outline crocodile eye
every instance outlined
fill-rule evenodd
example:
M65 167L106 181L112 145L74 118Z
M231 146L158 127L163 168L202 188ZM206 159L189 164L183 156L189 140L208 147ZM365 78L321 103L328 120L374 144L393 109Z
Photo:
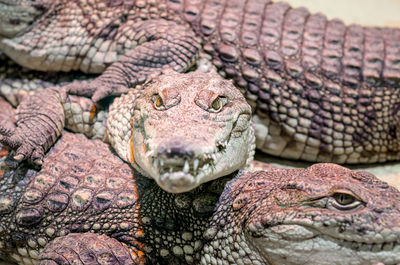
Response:
M160 95L158 94L154 94L152 97L152 101L154 105L155 109L160 110L162 110L164 105L163 101Z
M333 198L341 205L348 205L354 202L355 200L356 199L352 196L347 194L339 193L335 193L334 195L333 193Z
M344 191L340 190L339 191L335 191L330 197L330 202L329 204L338 210L345 211L349 210L353 210L359 207L362 203L357 197L348 191Z
M211 108L209 110L212 112L217 112L221 111L223 107L226 103L227 100L226 97L222 96L217 96L211 104Z

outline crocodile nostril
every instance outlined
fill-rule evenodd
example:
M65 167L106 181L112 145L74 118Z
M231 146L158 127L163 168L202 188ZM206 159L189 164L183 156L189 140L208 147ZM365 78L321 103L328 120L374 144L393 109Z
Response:
M158 153L170 158L182 156L187 157L192 157L194 156L194 152L192 148L184 141L180 140L172 140L165 143L158 148Z

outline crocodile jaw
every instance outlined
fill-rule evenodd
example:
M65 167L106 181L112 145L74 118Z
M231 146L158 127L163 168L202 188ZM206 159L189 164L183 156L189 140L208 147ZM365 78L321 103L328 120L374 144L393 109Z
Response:
M380 263L389 264L396 264L400 263L400 239L394 240L387 239L387 241L382 240L378 241L365 239L361 242L351 239L343 239L324 234L316 229L302 225L292 224L277 225L266 229L262 234L255 237L250 234L246 233L247 242L266 260L272 260L278 264L359 264L359 265Z
M247 128L235 137L225 137L226 140L216 141L213 146L207 146L197 149L196 155L192 158L181 156L177 156L172 159L155 153L156 147L149 147L153 144L142 144L150 148L144 148L146 152L138 150L139 144L132 144L133 152L135 156L133 165L137 170L154 179L161 188L168 192L175 193L187 192L195 188L205 182L216 179L229 174L239 169L243 168L252 160L254 153L254 134L252 126L248 126ZM139 136L143 142L145 140Z

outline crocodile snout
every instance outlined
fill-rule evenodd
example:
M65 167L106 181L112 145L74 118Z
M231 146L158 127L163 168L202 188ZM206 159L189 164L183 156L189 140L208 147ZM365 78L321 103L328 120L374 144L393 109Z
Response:
M190 144L185 141L182 141L182 139L173 139L171 140L166 142L160 145L157 150L158 155L162 156L166 158L171 158L180 157L191 158L193 157L195 153L193 149L190 145Z

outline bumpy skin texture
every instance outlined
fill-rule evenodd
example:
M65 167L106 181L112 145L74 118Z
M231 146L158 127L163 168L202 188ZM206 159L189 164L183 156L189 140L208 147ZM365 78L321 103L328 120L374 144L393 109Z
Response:
M42 10L42 16L29 27L23 27L25 19L10 22L5 14L3 24L18 24L21 33L13 37L11 33L1 32L4 37L0 38L0 49L20 64L40 70L55 70L68 71L72 69L98 73L117 60L103 75L94 81L86 84L74 83L67 87L67 92L91 97L96 101L108 95L122 93L169 68L182 72L195 62L198 51L203 50L211 55L213 64L225 78L232 78L254 108L258 140L257 144L260 149L275 156L312 161L328 161L342 163L369 163L400 159L398 106L399 102L398 88L400 77L400 31L396 29L346 26L339 20L328 20L321 14L312 15L304 8L291 8L287 3L274 3L268 0L175 0L100 1L90 0L60 1L42 1L34 6L36 10ZM0 10L10 13L11 6L3 3ZM28 9L25 13L36 17L36 11Z
M388 265L399 263L399 208L399 192L367 173L357 173L332 164L318 164L306 170L277 169L265 172L241 173L226 185L233 176L227 176L204 184L191 192L176 194L165 192L152 180L144 177L114 156L107 145L98 140L88 140L83 136L66 132L49 152L39 172L24 164L13 170L2 162L0 182L0 257L21 264L106 264L185 264L297 264L305 259L307 264L370 264L381 261ZM358 206L353 202L344 207L356 206L358 210L339 211L332 206L348 202L349 193L362 202ZM327 252L337 260L326 260ZM362 244L346 241L365 241L370 242ZM326 258L321 263L318 257L322 255ZM335 240L343 237L345 241Z
M14 126L15 120L14 121L15 113L15 109L6 101L2 98L0 98L0 110L1 108L0 115L0 123L3 124L4 128L8 128L13 129L15 125ZM8 154L8 148L5 146L0 144L0 158L1 158ZM4 134L7 131L3 131Z
M209 227L205 233L205 237L208 241L203 248L201 264L318 264L400 264L400 195L399 191L374 177L371 173L353 171L334 164L316 164L306 169L273 169L265 172L243 173L228 183L221 197Z
M65 85L73 81L94 79L95 75L91 74L85 74L81 72L74 71L66 73L47 71L49 72L34 71L17 64L11 60L0 51L0 96L5 98L15 107L21 102L24 97L32 95L37 91L49 87L60 86Z
M39 264L72 264L75 260L79 264L98 264L93 259L101 260L108 259L120 260L116 264L193 264L199 263L203 233L212 214L219 197L226 183L231 177L221 178L203 185L191 192L179 194L168 193L159 188L154 181L142 176L120 160L110 151L108 146L99 140L88 140L84 136L65 132L58 142L51 150L45 158L42 169L38 172L23 164L16 169L11 169L3 163L1 167L2 173L0 180L0 256L16 261L20 264L29 264L29 260L35 262L40 260Z

